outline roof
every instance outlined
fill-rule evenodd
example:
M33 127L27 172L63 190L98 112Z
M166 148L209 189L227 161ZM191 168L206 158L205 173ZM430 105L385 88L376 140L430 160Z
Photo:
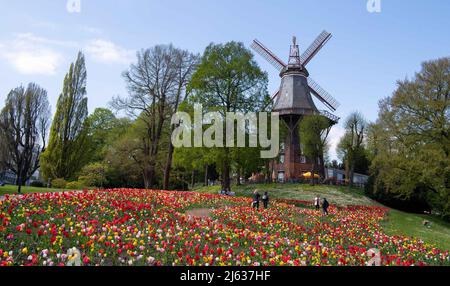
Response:
M282 76L280 91L276 100L273 111L278 112L282 115L308 115L315 114L319 113L312 99L310 92L306 75L300 72L287 72Z

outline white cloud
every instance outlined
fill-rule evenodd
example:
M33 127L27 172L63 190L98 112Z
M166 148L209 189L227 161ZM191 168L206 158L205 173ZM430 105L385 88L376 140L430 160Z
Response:
M118 63L119 64L129 64L133 59L134 51L125 49L126 48L121 47L110 41L105 40L101 39L96 39L89 42L86 48L86 52L96 61L103 63L112 64Z
M345 133L345 129L338 125L335 125L330 132L328 139L329 145L329 151L330 159L332 160L336 159L337 160L338 158L336 150L340 140L344 135Z
M45 49L38 49L33 51L29 50L25 50L13 52L8 52L3 55L13 66L17 71L23 74L50 75L52 75L56 73L58 67L63 59L62 55L54 51Z
M23 74L46 75L51 75L55 74L58 68L64 59L63 55L58 51L54 49L54 46L69 46L75 43L61 41L57 41L35 36L35 35L28 33L26 34L17 34L8 44L4 43L0 43L0 58L4 59L17 71Z
M96 39L88 41L84 44L80 42L60 40L41 37L31 33L16 34L10 39L6 41L0 42L0 60L4 60L18 72L22 74L31 75L53 75L57 73L61 65L66 62L64 54L70 52L72 55L77 50L83 49L96 62L107 64L129 64L133 60L135 52L121 47L110 41L102 39Z
M15 39L16 37L16 42L17 42L21 44L31 44L48 45L64 47L78 47L79 45L77 42L71 41L58 40L41 37L35 35L31 33L23 33L19 34L16 34Z

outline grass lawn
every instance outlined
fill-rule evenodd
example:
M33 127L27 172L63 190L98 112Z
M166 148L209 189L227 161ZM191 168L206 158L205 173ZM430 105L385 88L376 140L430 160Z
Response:
M432 243L439 246L442 249L450 250L450 223L441 220L441 219L428 215L413 214L391 209L387 218L383 225L384 231L389 235L400 235L419 238L426 242ZM423 225L424 220L432 222L428 228Z
M348 187L326 186L314 186L303 184L259 184L257 185L251 185L233 186L232 191L236 193L237 196L247 197L251 197L255 189L258 189L261 194L267 191L270 197L273 198L294 199L299 200L313 201L316 195L320 195L321 198L326 198L330 203L341 206L354 205L378 205L378 203L370 199L365 196L363 190L357 188L349 189ZM202 193L207 193L216 194L220 191L220 186L211 186L196 189L195 191Z
M350 190L348 187L324 186L315 186L295 184L268 184L266 185L255 185L233 186L233 191L238 196L251 197L254 190L258 189L260 193L268 191L270 198L281 198L313 201L314 197L318 194L323 198L325 197L330 203L341 206L352 205L381 205L365 196L363 190L355 188ZM436 217L428 215L421 215L402 212L397 210L391 209L388 216L382 225L386 233L390 235L401 235L411 237L419 238L428 243L436 244L440 249L450 250L450 224ZM196 192L216 194L220 191L220 186L196 188ZM424 219L431 222L431 226L426 228L423 224Z
M27 193L36 193L55 192L59 192L68 191L66 190L61 189L45 188L41 188L24 186L21 190L22 194ZM5 185L7 186L0 187L0 197L1 195L10 194L17 194L17 186L9 185Z

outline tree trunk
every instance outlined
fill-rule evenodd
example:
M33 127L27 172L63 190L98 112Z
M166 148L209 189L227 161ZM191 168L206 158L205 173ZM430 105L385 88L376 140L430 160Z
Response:
M195 172L196 174L195 170L192 170L191 179L191 189L194 189L195 185Z
M354 183L353 184L354 174L354 163L352 163L350 168L349 181L349 187L353 187Z
M236 179L237 186L240 186L241 184L241 172L240 168L237 168L237 181Z
M163 189L166 190L168 190L169 189L170 175L172 165L173 157L174 147L171 143L169 146L168 155L167 161L165 166L164 175Z
M16 183L18 187L18 191L19 195L21 193L22 183L22 175L20 171L19 171L17 175L17 178Z
M208 186L209 182L208 181L208 164L206 164L205 167L205 173L204 182L204 186Z
M265 174L265 183L270 183L271 175L270 167L270 163L269 160L264 160L266 161L265 164L266 173Z
M275 169L275 168L273 161L271 165L269 162L269 183L273 183L274 181L273 176Z
M150 189L153 187L154 183L154 179L155 169L153 166L150 165L144 168L143 173L144 183L145 189Z
M228 153L229 149L227 148L225 148L225 158L223 162L222 179L221 186L222 184L222 190L227 191L231 191L230 182L230 174L229 155Z
M345 172L346 180L349 180L350 174L350 169L348 159L345 161Z
M320 159L319 174L324 180L326 179L324 158L323 153L324 152L321 152Z
M316 178L315 176L317 172L319 164L318 159L319 158L315 158L313 162L312 175L311 173L312 179L312 185L314 186L316 183Z

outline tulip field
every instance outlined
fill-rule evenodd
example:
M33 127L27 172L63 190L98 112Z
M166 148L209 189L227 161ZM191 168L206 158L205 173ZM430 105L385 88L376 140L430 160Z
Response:
M269 209L255 210L251 208L251 199L187 192L173 192L125 189L75 192L28 194L21 196L5 196L0 202L0 266L65 266L74 258L71 249L75 248L79 250L81 265L94 266L169 266L174 265L237 266L320 266L324 265L365 266L373 257L373 248L380 252L381 265L415 266L432 265L450 265L450 254L417 239L383 234L380 224L389 209L371 206L330 207L330 215L326 217L312 208L309 202L277 200L272 203ZM198 209L210 210L206 216L191 216L188 211Z

